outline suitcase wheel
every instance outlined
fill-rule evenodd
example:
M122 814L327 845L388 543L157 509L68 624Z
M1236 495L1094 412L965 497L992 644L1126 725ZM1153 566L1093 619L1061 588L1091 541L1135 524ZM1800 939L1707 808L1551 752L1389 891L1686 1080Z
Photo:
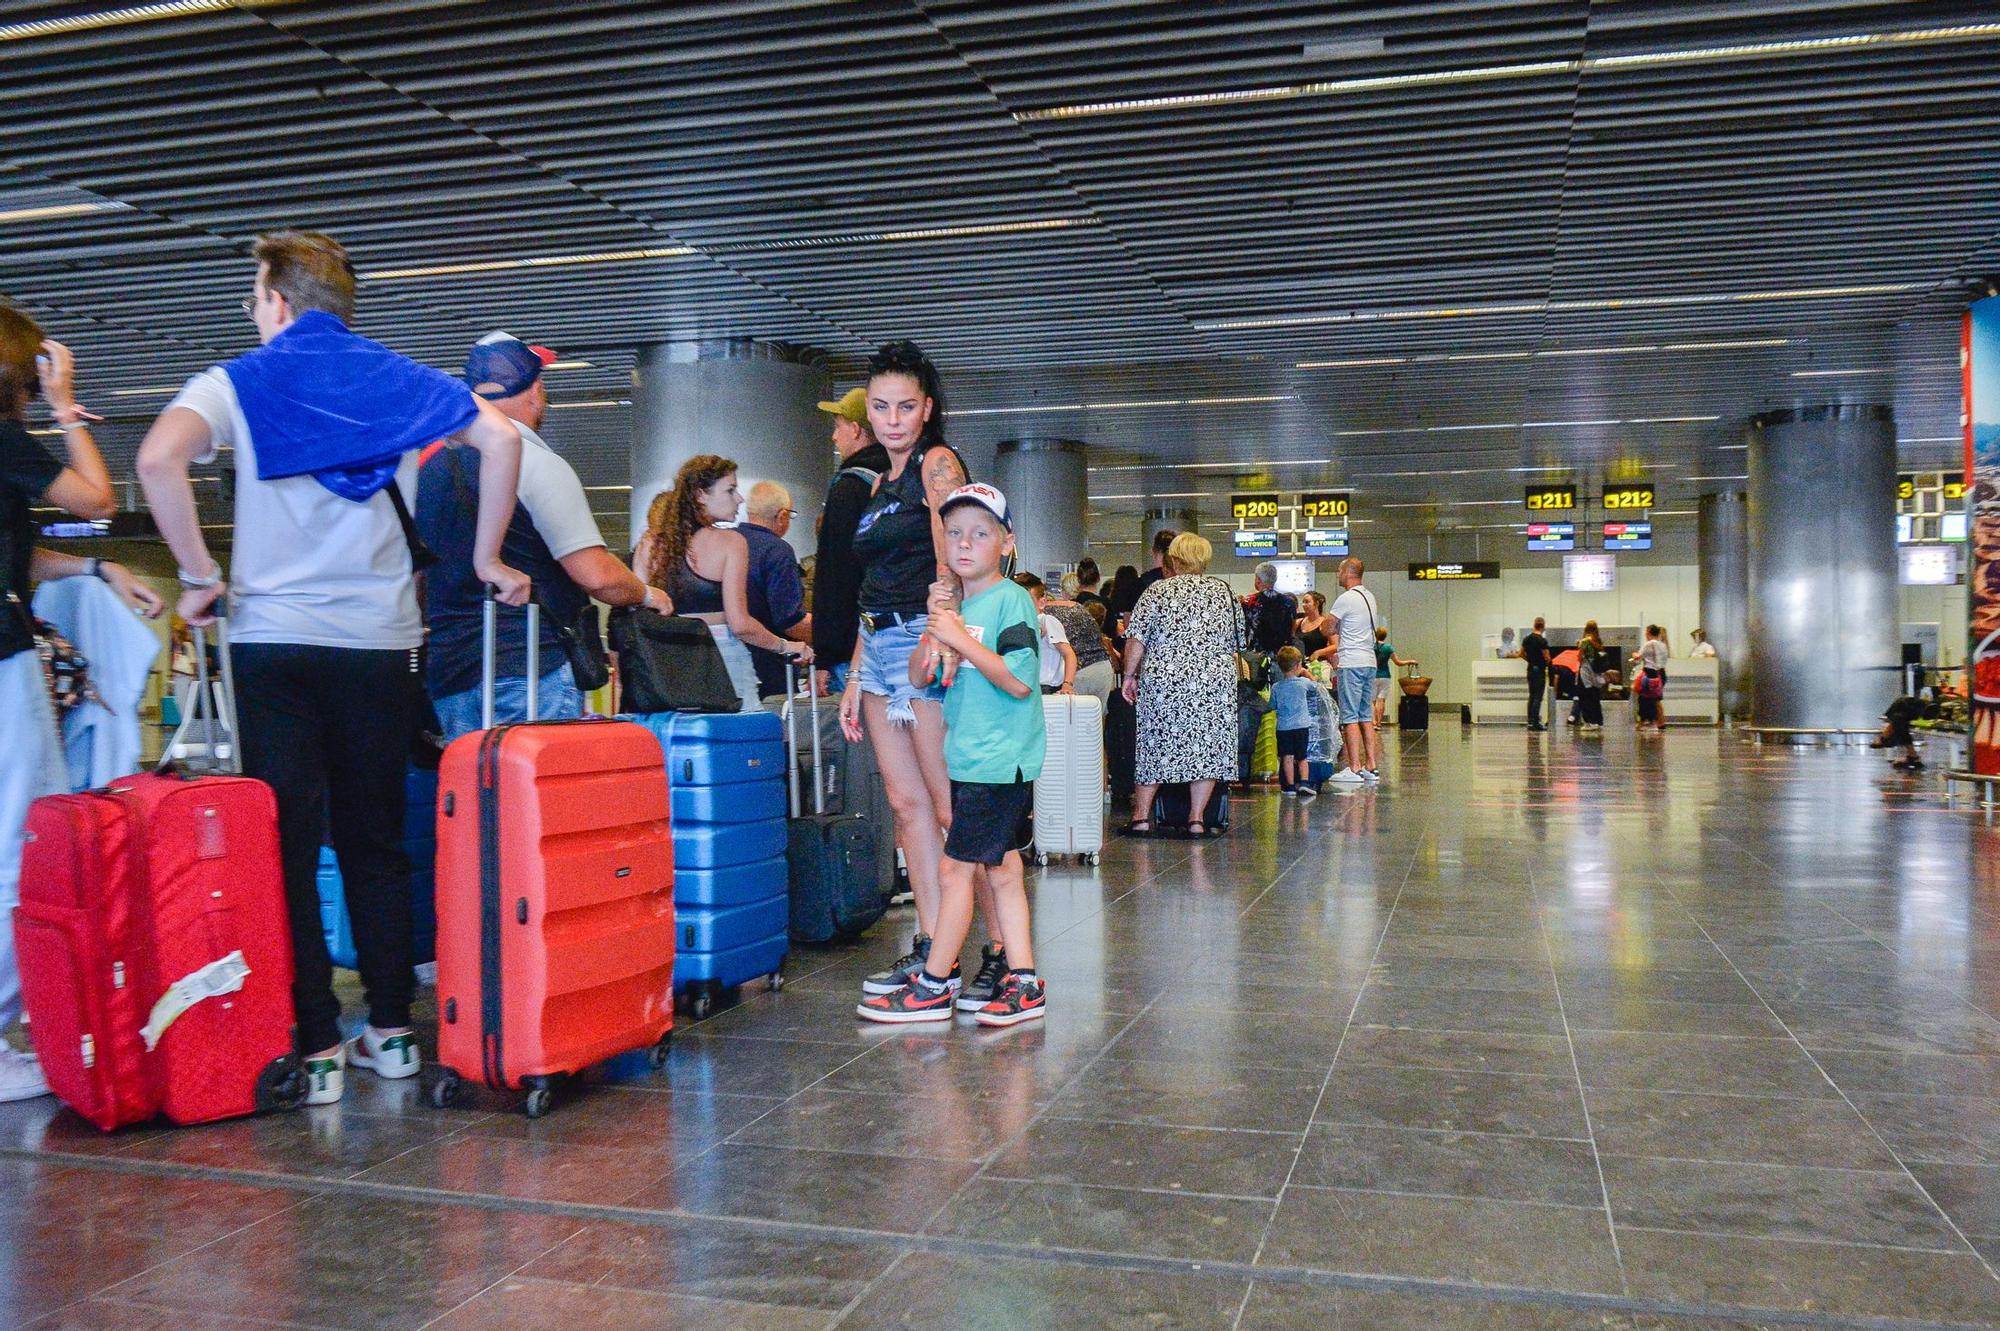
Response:
M1086 863L1092 866L1098 866L1101 862L1101 854L1098 852L1090 852L1082 857Z
M432 1077L426 1090L426 1098L431 1105L437 1108L447 1108L456 1102L462 1085L462 1079L457 1072L445 1068Z
M774 971L767 979L768 988L772 992L777 992L783 990L785 983L785 977L782 971Z
M547 1078L537 1077L528 1079L523 1083L527 1091L523 1106L524 1114L531 1120L538 1119L548 1114L553 1107L553 1091Z
M1033 862L1036 866L1040 867L1048 865L1050 861L1050 857L1046 852L1040 851L1036 851L1033 855Z
M715 1006L715 995L709 986L703 985L690 990L688 1001L688 1007L691 1015L697 1020L705 1019L713 1013Z
M260 1113L295 1110L303 1103L308 1092L307 1080L296 1055L286 1054L270 1062L260 1074L254 1097L255 1110Z
M650 1065L656 1071L664 1068L668 1062L671 1049L671 1032L665 1035L649 1049L647 1057Z

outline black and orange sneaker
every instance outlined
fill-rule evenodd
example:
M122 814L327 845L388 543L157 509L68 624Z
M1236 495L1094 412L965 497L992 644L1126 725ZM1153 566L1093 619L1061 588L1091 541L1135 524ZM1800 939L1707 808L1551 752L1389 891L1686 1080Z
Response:
M889 993L865 998L855 1009L861 1019L880 1023L899 1024L952 1021L954 1014L955 989L947 983L927 982L928 976L912 978L908 983Z
M1005 1027L1043 1018L1046 1007L1045 986L1037 975L1011 970L1003 981L993 1000L974 1014L975 1021L984 1026Z

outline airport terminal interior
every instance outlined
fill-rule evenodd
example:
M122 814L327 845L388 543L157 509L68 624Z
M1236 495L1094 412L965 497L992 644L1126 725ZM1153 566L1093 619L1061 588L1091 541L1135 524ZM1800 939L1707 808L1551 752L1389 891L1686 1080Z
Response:
M301 228L339 240L357 279L354 331L457 379L475 342L499 329L541 349L542 440L575 471L606 549L625 560L684 461L716 453L788 493L789 544L811 578L836 453L828 432L885 342L912 339L937 367L943 438L1008 500L1018 563L1062 597L1082 565L1149 570L1162 530L1204 537L1210 577L1259 608L1364 583L1386 642L1377 773L1342 770L1315 795L1283 789L1268 720L1205 835L1141 828L1112 694L1108 747L1065 810L1037 805L1025 887L1046 1014L1010 1027L858 1020L862 981L911 946L919 921L905 894L858 937L788 943L779 975L685 996L661 1059L638 1047L560 1079L545 1115L478 1075L437 1103L438 991L420 986L414 1020L425 1076L393 1081L350 1066L341 1100L185 1127L153 1120L105 1132L51 1094L0 1104L0 1325L71 1331L541 1328L1733 1330L2000 1326L2000 239L2000 9L1970 0L689 0L90 0L0 4L0 297L70 349L120 511L82 519L36 501L39 546L123 563L172 605L183 589L136 464L141 442L190 378L259 346L256 237ZM201 533L227 569L243 480L226 450L192 467ZM175 744L172 614L133 710L148 763ZM911 867L881 815L882 896L908 891ZM65 424L32 403L28 431L59 459ZM354 971L334 971L350 1028L367 1015Z

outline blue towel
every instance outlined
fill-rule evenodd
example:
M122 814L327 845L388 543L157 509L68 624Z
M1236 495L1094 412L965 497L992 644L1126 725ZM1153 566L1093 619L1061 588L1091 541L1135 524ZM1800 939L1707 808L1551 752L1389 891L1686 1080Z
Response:
M477 416L476 400L462 381L409 359L351 331L336 316L310 310L266 345L225 364L253 441L261 481L310 474L334 494L363 503L391 481L402 454L458 432Z

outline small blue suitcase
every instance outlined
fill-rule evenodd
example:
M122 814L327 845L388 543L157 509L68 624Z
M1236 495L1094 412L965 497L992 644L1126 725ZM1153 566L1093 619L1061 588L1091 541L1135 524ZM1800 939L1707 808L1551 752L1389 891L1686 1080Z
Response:
M435 958L435 888L437 773L412 767L406 775L406 812L403 844L410 861L414 935L413 961L421 966ZM321 846L317 882L323 929L333 965L355 970L358 960L344 894L344 885L332 846Z
M754 978L767 977L774 989L782 986L782 965L789 949L789 901L785 855L787 798L782 723L770 712L728 714L664 713L631 717L661 740L669 783L674 846L677 936L674 987L697 1020L710 1014L718 998Z

